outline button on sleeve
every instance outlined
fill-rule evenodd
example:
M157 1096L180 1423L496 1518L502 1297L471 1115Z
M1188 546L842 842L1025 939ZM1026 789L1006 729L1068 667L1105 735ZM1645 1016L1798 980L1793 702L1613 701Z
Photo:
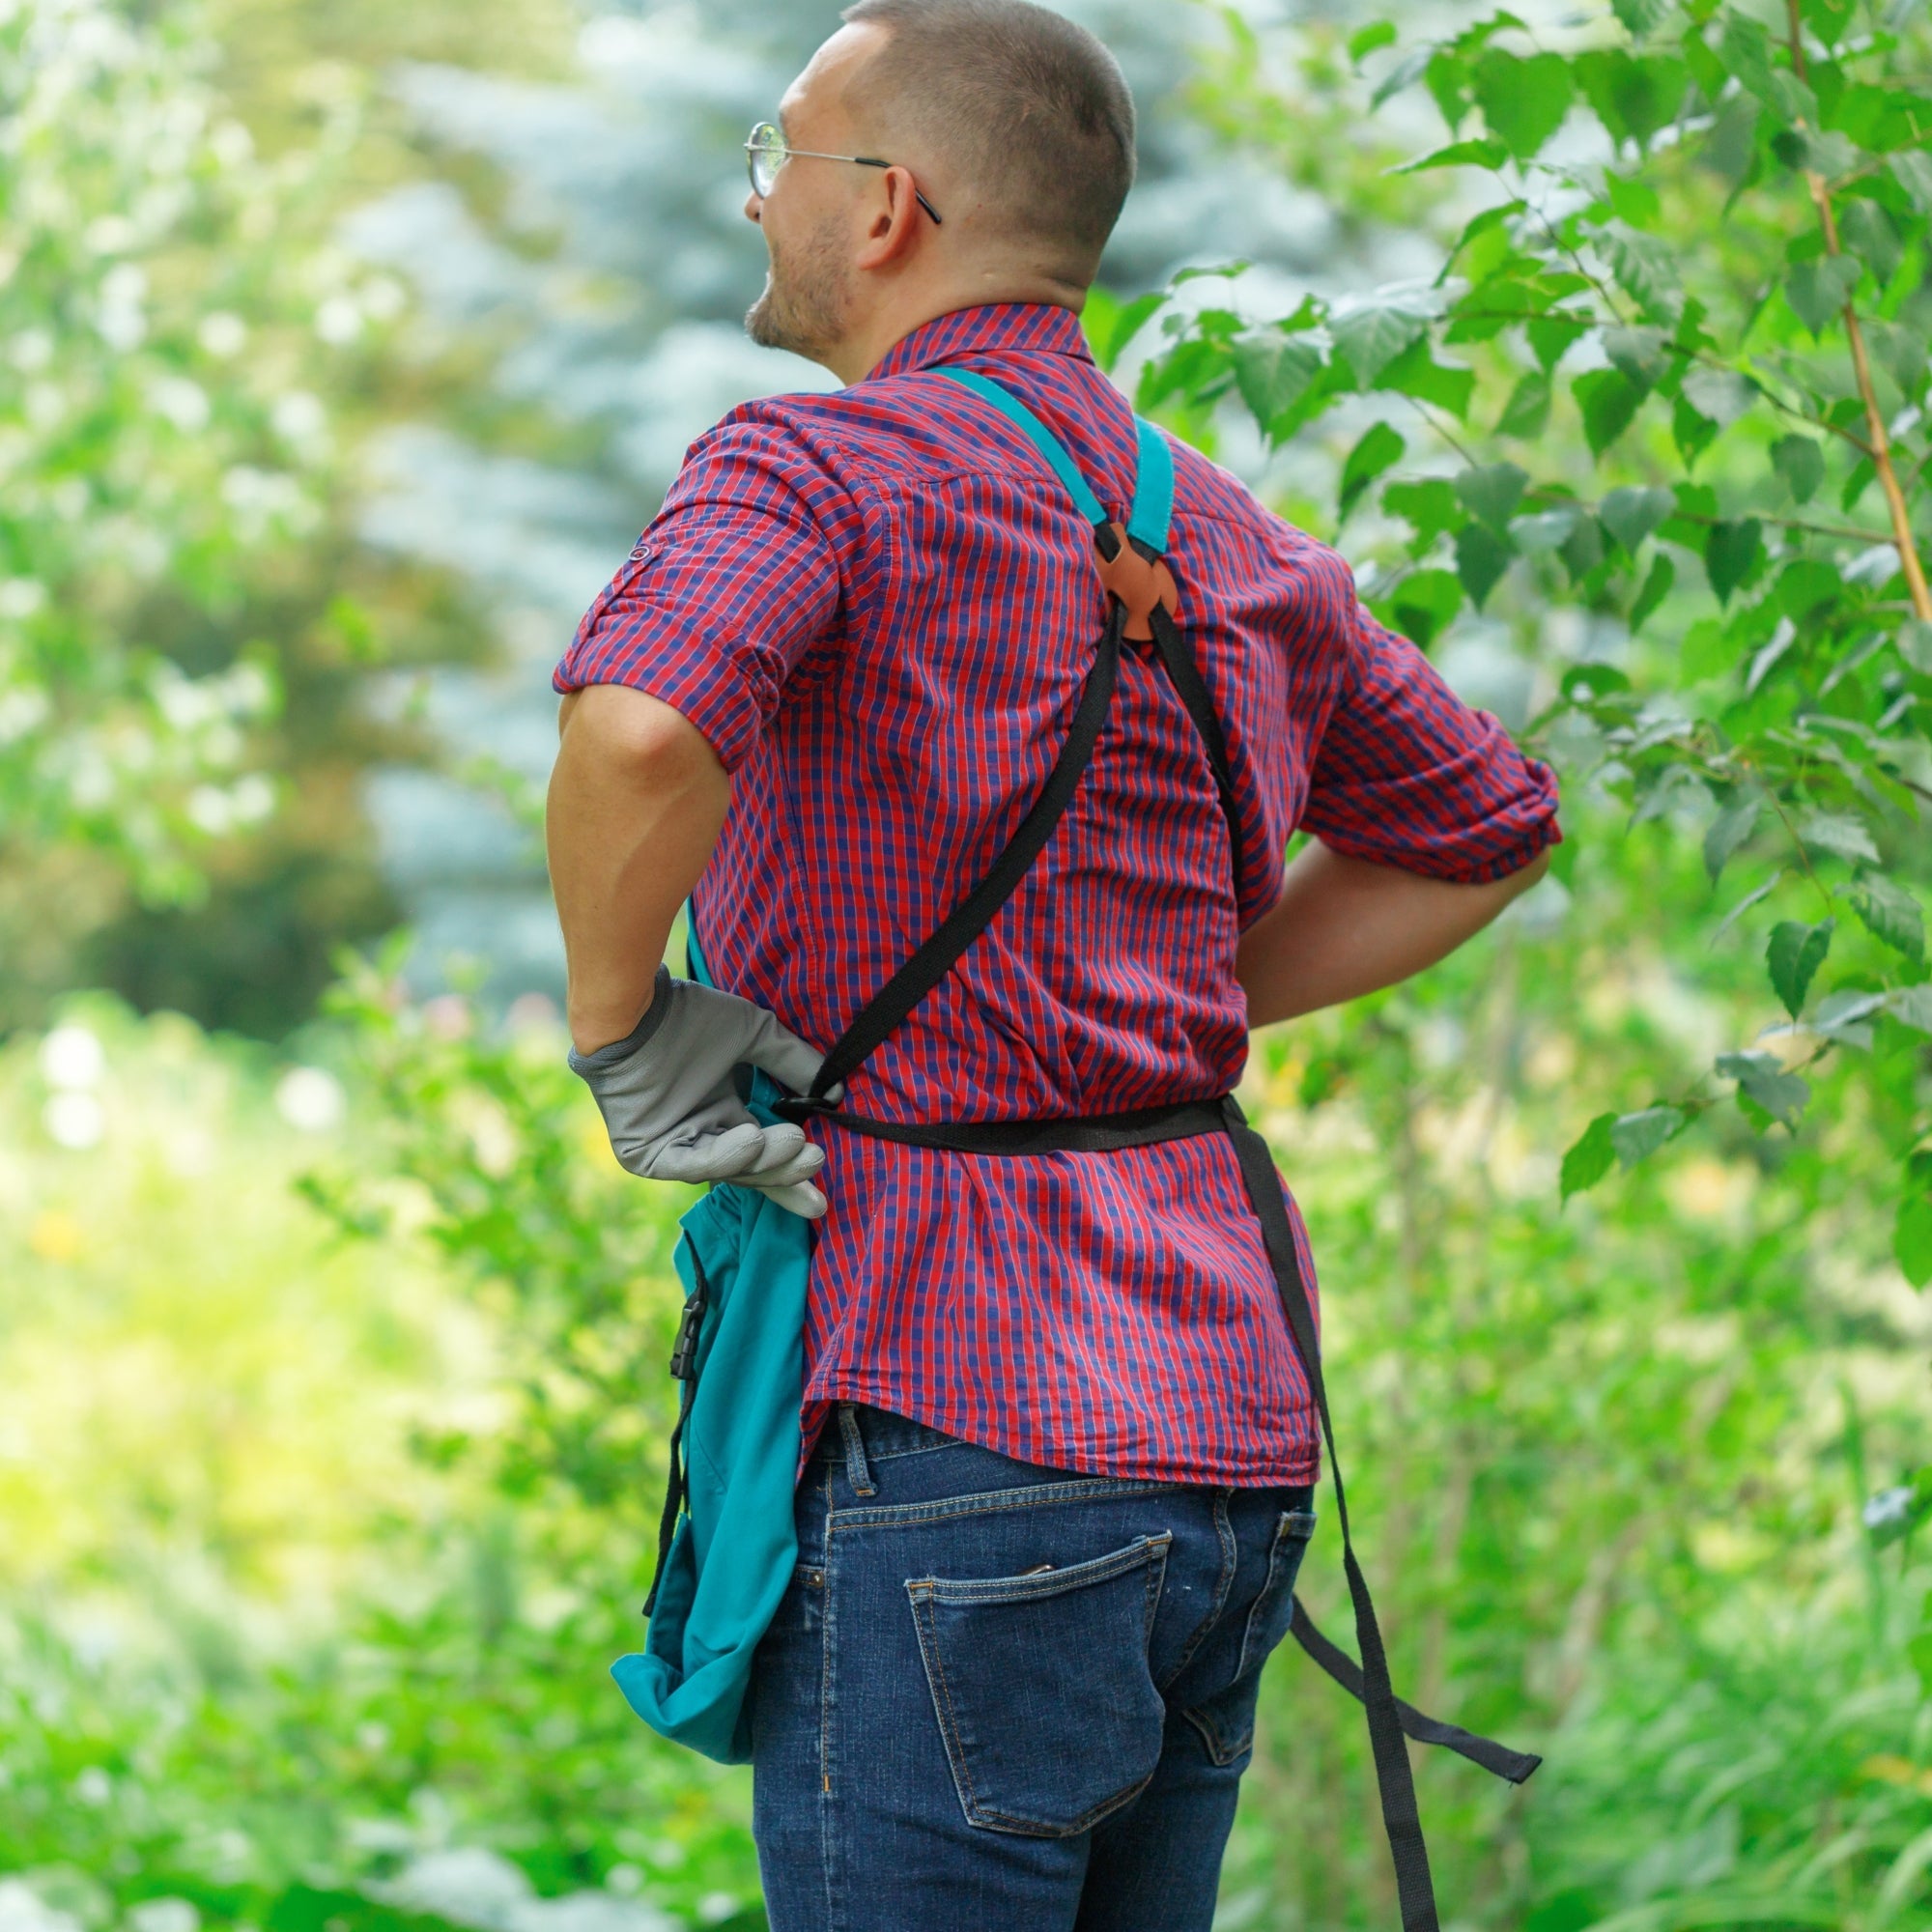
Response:
M727 770L735 770L751 753L777 710L784 684L808 650L837 622L841 598L838 557L822 521L831 481L775 424L729 420L695 444L658 517L586 614L554 675L554 688L565 693L597 684L624 684L673 706L703 733Z
M1357 607L1339 693L1318 749L1301 827L1346 855L1453 882L1483 883L1508 876L1561 838L1556 819L1557 785L1549 766L1522 755L1495 718L1463 705L1415 645L1386 630Z

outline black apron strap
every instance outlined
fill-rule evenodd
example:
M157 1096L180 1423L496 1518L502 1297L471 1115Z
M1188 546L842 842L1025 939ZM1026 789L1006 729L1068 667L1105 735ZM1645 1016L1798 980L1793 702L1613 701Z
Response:
M684 1303L670 1363L670 1373L680 1383L679 1416L669 1440L667 1492L660 1522L657 1561L651 1588L641 1613L648 1619L654 1612L680 1514L688 1496L688 1467L682 1453L683 1435L690 1414L697 1378L696 1357L703 1318L711 1299L709 1284L694 1243L687 1242L696 1283Z
M1196 728L1211 772L1230 837L1236 890L1238 895L1243 845L1239 812L1223 729L1185 633L1177 625L1164 604L1155 605L1150 616L1150 627L1165 671Z
M1008 901L1053 833L1077 789L1109 709L1116 685L1124 612L1115 603L1082 690L1066 738L1042 789L981 881L855 1017L826 1056L802 1111L821 1111L828 1092L850 1076L947 974Z

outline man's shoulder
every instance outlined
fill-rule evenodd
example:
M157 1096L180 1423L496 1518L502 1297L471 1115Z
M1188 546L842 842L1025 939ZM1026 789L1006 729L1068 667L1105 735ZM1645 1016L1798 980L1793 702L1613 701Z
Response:
M733 447L809 465L858 489L884 476L927 473L952 460L943 425L934 419L954 387L931 372L908 372L828 392L785 392L752 400L733 409L693 449Z

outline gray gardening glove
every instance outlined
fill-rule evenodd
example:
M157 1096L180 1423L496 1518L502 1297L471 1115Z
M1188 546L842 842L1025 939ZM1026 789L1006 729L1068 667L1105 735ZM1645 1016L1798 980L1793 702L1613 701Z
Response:
M652 1004L630 1036L584 1056L572 1050L568 1064L591 1088L620 1164L639 1177L691 1182L721 1181L758 1189L781 1207L810 1220L826 1212L825 1197L808 1179L823 1165L824 1154L795 1123L761 1126L737 1094L732 1070L742 1064L756 1067L795 1094L806 1094L823 1060L820 1053L753 1003L659 968Z

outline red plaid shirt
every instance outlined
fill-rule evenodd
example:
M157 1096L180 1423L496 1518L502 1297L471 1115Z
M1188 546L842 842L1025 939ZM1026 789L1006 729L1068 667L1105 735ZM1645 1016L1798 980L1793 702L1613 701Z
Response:
M694 445L660 515L585 618L555 677L558 690L613 682L652 693L696 724L733 776L733 806L693 908L713 975L824 1048L981 875L1045 781L1106 615L1087 525L1024 437L988 404L930 371L942 364L981 370L1008 384L1062 438L1108 510L1124 518L1137 454L1130 407L1094 364L1070 311L1002 304L947 314L905 337L867 378L838 394L782 396L740 407ZM1285 840L1301 826L1340 852L1454 881L1500 878L1555 839L1553 777L1452 694L1422 655L1362 611L1345 560L1267 511L1230 474L1179 444L1170 558L1186 626L1226 731L1242 821L1244 893L1237 904L1215 786L1193 726L1160 668L1131 648L1091 768L1048 847L988 931L849 1084L855 1113L913 1122L1081 1115L1223 1094L1239 1081L1248 1049L1244 998L1234 975L1237 935L1279 896ZM1115 1152L986 1159L830 1129L810 1282L805 1418L809 1444L835 1401L867 1402L1037 1464L1125 1477L1248 1485L1310 1482L1319 1463L1315 1418L1230 1142L1218 1135Z

